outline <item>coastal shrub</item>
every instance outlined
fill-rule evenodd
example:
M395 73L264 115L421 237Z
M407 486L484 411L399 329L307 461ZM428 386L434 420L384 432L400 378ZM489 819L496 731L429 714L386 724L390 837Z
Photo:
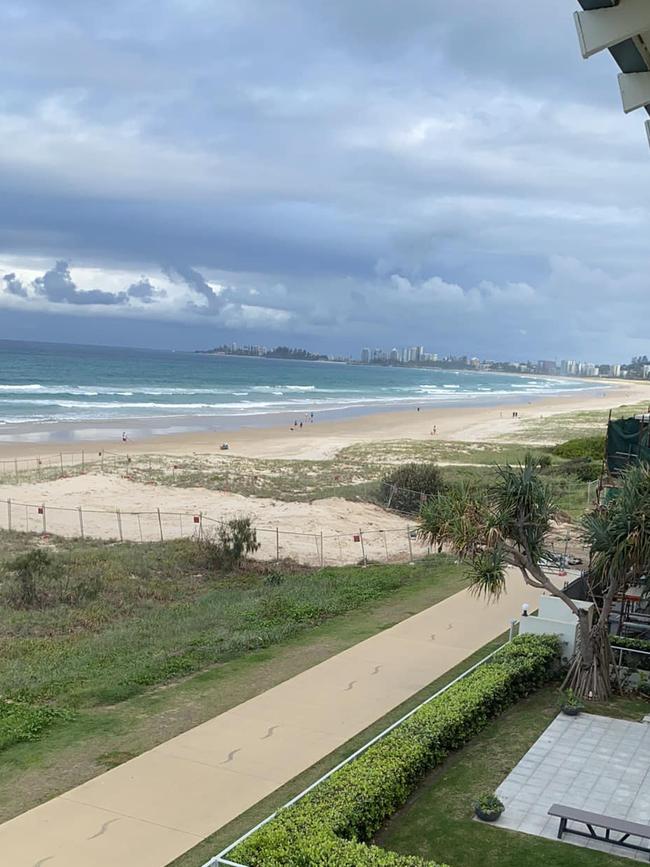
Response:
M477 670L417 711L412 716L355 760L338 771L294 805L284 810L235 849L231 860L254 867L302 867L306 864L369 867L434 867L432 863L408 856L404 857L366 844L388 817L403 805L416 785L428 771L441 763L450 751L458 749L484 728L490 720L519 699L539 687L553 675L560 646L555 636L519 636Z
M601 435L570 439L554 447L552 453L558 457L567 459L586 458L596 461L601 462L603 458L605 447L605 437Z
M220 570L232 570L240 567L245 557L249 556L257 551L260 547L255 529L249 517L239 517L231 518L228 522L220 525L215 535L204 537L203 546L208 554L207 558L213 567Z
M72 716L68 711L48 706L36 706L23 702L0 699L0 752L17 743L37 740L44 729L58 721L68 719Z
M95 598L100 592L103 581L101 576L94 568L71 570L62 558L41 548L34 548L14 558L3 565L2 572L4 580L3 595L10 606L17 608L41 608L61 604L74 606Z
M572 458L560 464L553 464L546 472L546 474L556 479L576 479L582 482L589 482L597 479L600 475L602 466L602 462L586 457Z
M444 482L440 469L433 463L411 463L400 465L382 479L380 496L382 504L389 508L406 513L417 514L423 503L443 490Z

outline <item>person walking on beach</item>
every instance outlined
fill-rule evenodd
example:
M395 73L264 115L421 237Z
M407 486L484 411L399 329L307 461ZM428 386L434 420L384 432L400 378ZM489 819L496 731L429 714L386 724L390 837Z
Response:
M127 443L128 439L127 434L124 430L122 433L122 441L123 443Z

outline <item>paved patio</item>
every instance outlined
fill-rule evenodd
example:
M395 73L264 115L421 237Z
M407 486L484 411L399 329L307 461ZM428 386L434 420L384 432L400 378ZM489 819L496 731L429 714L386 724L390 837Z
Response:
M547 815L548 808L555 803L643 823L650 824L650 725L625 721L583 713L577 717L557 716L496 791L506 807L497 826L555 839L560 821ZM649 853L636 852L614 845L567 834L562 839L562 843L583 846L647 862ZM647 841L630 838L629 842L648 845Z

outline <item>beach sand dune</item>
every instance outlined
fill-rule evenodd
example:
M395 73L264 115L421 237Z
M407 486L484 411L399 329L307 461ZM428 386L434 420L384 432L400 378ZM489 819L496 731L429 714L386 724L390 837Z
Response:
M307 563L346 563L360 561L364 553L370 560L406 560L417 546L409 536L407 520L368 503L331 497L303 503L255 497L197 487L185 488L137 481L112 473L90 472L53 481L8 480L0 486L0 528L12 528L67 536L86 535L104 539L151 540L214 532L218 523L237 515L250 516L258 531L262 547L258 555L268 560L287 555ZM282 427L246 429L229 433L230 451L219 452L220 434L203 432L159 437L125 444L88 442L86 456L96 455L103 448L121 455L188 456L211 465L223 458L301 460L327 460L344 446L400 439L431 441L433 424L437 439L471 442L516 439L526 418L598 409L598 425L610 407L650 401L650 383L610 383L610 388L550 398L521 406L515 419L510 405L483 407L467 405L444 409L416 408L337 421L320 419L298 432ZM0 458L41 457L72 449L53 444L46 446L19 442L0 445ZM74 449L79 453L84 444L75 441Z
M154 540L168 538L213 533L219 522L241 515L249 516L258 530L261 559L275 559L279 540L280 555L308 563L320 564L321 533L323 533L323 563L357 562L364 555L373 560L404 560L409 548L406 519L371 504L335 498L322 499L311 502L291 502L243 496L233 493L196 488L169 487L135 482L123 477L91 473L47 482L0 485L0 528L8 528L10 507L12 529L43 532L43 516L47 533L69 537L80 536L82 523L86 535L101 539ZM38 510L44 506L44 516Z

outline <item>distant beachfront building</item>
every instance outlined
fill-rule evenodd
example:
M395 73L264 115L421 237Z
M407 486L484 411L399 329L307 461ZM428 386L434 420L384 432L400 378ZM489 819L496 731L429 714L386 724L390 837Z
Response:
M562 360L561 363L560 370L563 375L569 375L569 376L578 374L578 363L574 360Z
M370 359L370 350L368 347L364 347L361 352L361 362L364 363L369 363Z
M619 364L612 364L611 367L611 376L616 377L620 377L621 375L621 365Z
M555 374L557 371L557 366L555 361L545 360L539 360L536 365L536 369L538 373L549 374Z

